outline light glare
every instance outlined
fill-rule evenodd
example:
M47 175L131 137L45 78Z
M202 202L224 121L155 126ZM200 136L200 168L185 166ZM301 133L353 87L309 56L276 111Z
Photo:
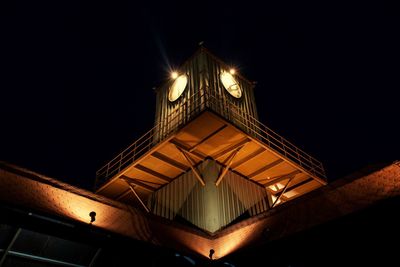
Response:
M172 102L178 99L185 89L188 81L188 79L187 75L183 74L176 78L175 79L169 90L168 100Z
M171 75L172 79L176 79L178 77L178 73L175 71L171 73Z
M230 72L223 71L220 75L220 78L222 83L225 88L232 96L236 98L240 98L242 96L242 92L240 87L235 79L231 73L230 75Z
M236 70L232 68L229 70L230 74L234 75L236 72Z

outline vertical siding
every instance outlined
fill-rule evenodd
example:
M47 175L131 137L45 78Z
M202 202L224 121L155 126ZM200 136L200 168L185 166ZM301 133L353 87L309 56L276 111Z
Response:
M179 216L197 226L210 232L214 232L227 225L246 212L251 216L268 210L267 194L264 188L232 172L228 172L218 187L214 185L220 171L220 165L212 160L207 160L198 166L207 186L201 186L192 172L187 172L159 190L153 193L149 201L149 206L152 212L155 214L172 220Z
M242 98L236 99L227 92L220 81L220 74L224 71L229 71L228 67L223 63L207 52L201 50L181 67L179 73L188 75L188 83L186 88L182 95L175 101L171 103L168 99L169 88L174 81L168 81L157 90L156 101L156 110L155 125L158 125L156 138L154 139L159 140L163 139L171 133L176 128L186 123L196 114L207 107L204 92L215 100L207 102L209 107L245 131L247 127L255 128L250 117L258 118L256 108L253 90L253 84L242 78L238 75L235 77L239 84L242 90ZM233 117L231 113L235 113L238 115Z
M237 75L235 77L242 91L242 97L238 99L230 95L223 86L219 75L224 71L229 71L228 67L211 56L209 54L206 58L207 60L208 80L210 85L207 89L207 93L220 100L216 103L212 103L217 106L212 107L218 111L218 113L232 122L239 127L246 131L246 127L254 128L252 124L255 122L250 120L251 117L258 119L253 91L254 87L253 84ZM233 118L232 113L239 114ZM233 106L235 110L231 110Z

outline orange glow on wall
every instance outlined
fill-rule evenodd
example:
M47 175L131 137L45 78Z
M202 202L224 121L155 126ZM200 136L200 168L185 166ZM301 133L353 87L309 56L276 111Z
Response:
M93 226L102 228L110 232L121 234L137 240L143 240L154 244L194 253L209 258L210 248L215 251L213 259L219 259L244 247L253 244L277 239L358 210L382 200L400 195L400 163L395 163L363 177L356 179L334 184L325 190L305 197L302 201L285 203L267 212L245 220L228 227L218 232L214 235L209 235L201 231L169 221L165 224L165 219L148 215L136 209L89 192L25 170L18 169L19 173L27 172L26 176L7 171L0 167L0 202L23 208L29 211L58 216L88 224L90 223L90 212L95 211L97 215Z

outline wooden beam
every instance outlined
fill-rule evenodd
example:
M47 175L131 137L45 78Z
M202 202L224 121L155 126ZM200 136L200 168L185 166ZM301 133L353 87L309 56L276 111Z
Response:
M148 155L150 155L155 151L157 151L164 147L170 143L170 140L174 139L176 135L177 134L173 133L169 137L165 139L160 143L152 147L152 148L139 158L130 165L126 167L119 173L110 179L104 184L99 188L96 190L96 194L103 191L107 188L111 186L115 181L119 179L119 176L127 173L132 170L133 167L134 169L134 165L140 164L142 162L146 159Z
M195 176L199 181L202 185L203 186L205 186L205 183L203 179L194 166L194 162L193 161L190 157L190 156L186 154L186 152L178 147L177 148L181 153L184 157L188 164L189 164L192 171L195 175Z
M310 182L314 180L313 178L309 178L296 184L292 184L286 191L288 192L297 188ZM272 194L276 194L282 191L284 189L281 189L277 191L273 191L275 192Z
M237 143L228 147L228 148L222 150L222 151L215 153L212 157L212 158L217 159L223 156L228 153L233 151L238 148L240 148L250 141L250 139L246 137Z
M125 191L115 198L115 200L119 200L118 201L126 196L130 193L130 189L129 189Z
M281 202L285 202L289 200L288 198L283 195L280 197Z
M227 124L224 124L224 125L216 130L210 134L208 135L204 138L198 143L191 148L190 147L189 152L193 152L197 147L212 137L227 127Z
M144 203L139 196L136 191L129 182L125 181L128 185L131 191L135 196L137 199L141 204L145 210L149 213L150 211L146 205Z
M275 200L274 202L271 206L272 209L275 205L283 195L286 191L286 190L288 187L293 178L293 177L289 179L283 190Z
M269 179L265 179L257 181L257 182L261 184L265 187L267 187L275 184L279 182L287 179L293 177L293 178L298 174L302 172L299 170L297 170L283 175L276 176ZM267 180L267 182L265 183L260 182L265 180Z
M303 172L316 180L323 185L327 185L327 181L317 176L313 173L288 158L283 158L284 161L293 167L297 169L301 169L302 171ZM250 136L247 137L250 138L252 142L254 142L259 145L265 148L266 150L275 155L278 157L280 157L283 155L282 154L276 151L271 147L265 143L258 139L254 137Z
M227 164L224 168L222 172L215 182L216 186L218 186L226 174L230 167L233 161L233 160L239 151L243 148L244 144L242 146L237 149L233 152L232 153L228 158Z
M138 180L134 178L129 177L124 175L123 175L119 178L129 183L142 188L150 192L154 192L156 189Z
M194 151L190 152L190 149L179 141L175 139L171 139L169 142L173 144L178 148L184 151L188 152L192 155L199 159L200 160L204 160L206 157L206 155L201 154L198 152Z
M288 198L283 195L280 197L281 203L284 202L288 201ZM271 192L268 188L266 189L270 192Z
M164 181L168 183L172 181L172 178L169 177L157 172L146 167L142 165L139 164L134 167L136 168L151 175Z
M247 176L250 178L251 178L257 175L258 175L263 172L274 167L275 166L283 162L283 159L279 159L272 162L273 163L267 164L267 165L252 173Z
M279 187L278 187L277 183L272 186L277 190L273 190L273 192L275 192L279 191ZM265 187L268 189L269 189L269 187Z
M152 153L151 155L156 158L162 161L171 166L179 169L183 171L186 171L189 167L185 166L187 165L182 164L179 162L174 160L163 154L156 151L157 152Z
M312 191L316 190L316 189L321 186L317 186L316 188L308 189L302 192L296 194L286 198L289 200L293 200L291 199L297 198ZM288 188L287 192L289 192L288 190L293 191L291 190L296 190L298 188L302 186L309 186L313 179L315 182L315 180L313 177L312 180L308 180L307 179L307 183L299 183L299 184L295 186L291 186ZM318 182L317 180L316 182Z
M234 164L232 164L232 169L234 169L238 167L255 157L265 151L267 150L261 146L260 148L250 154L238 161Z

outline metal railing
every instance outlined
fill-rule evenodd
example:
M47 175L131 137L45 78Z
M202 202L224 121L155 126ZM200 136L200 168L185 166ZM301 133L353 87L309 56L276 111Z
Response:
M282 155L305 170L322 179L326 179L325 172L322 163L302 150L260 122L255 118L246 114L242 114L237 106L232 102L222 98L217 95L208 93L203 89L191 96L178 108L172 113L167 116L164 121L157 124L150 130L124 150L96 172L96 187L98 187L121 171L143 155L160 142L164 140L183 126L189 121L206 109L210 109L223 117L253 137L261 141L274 151Z

